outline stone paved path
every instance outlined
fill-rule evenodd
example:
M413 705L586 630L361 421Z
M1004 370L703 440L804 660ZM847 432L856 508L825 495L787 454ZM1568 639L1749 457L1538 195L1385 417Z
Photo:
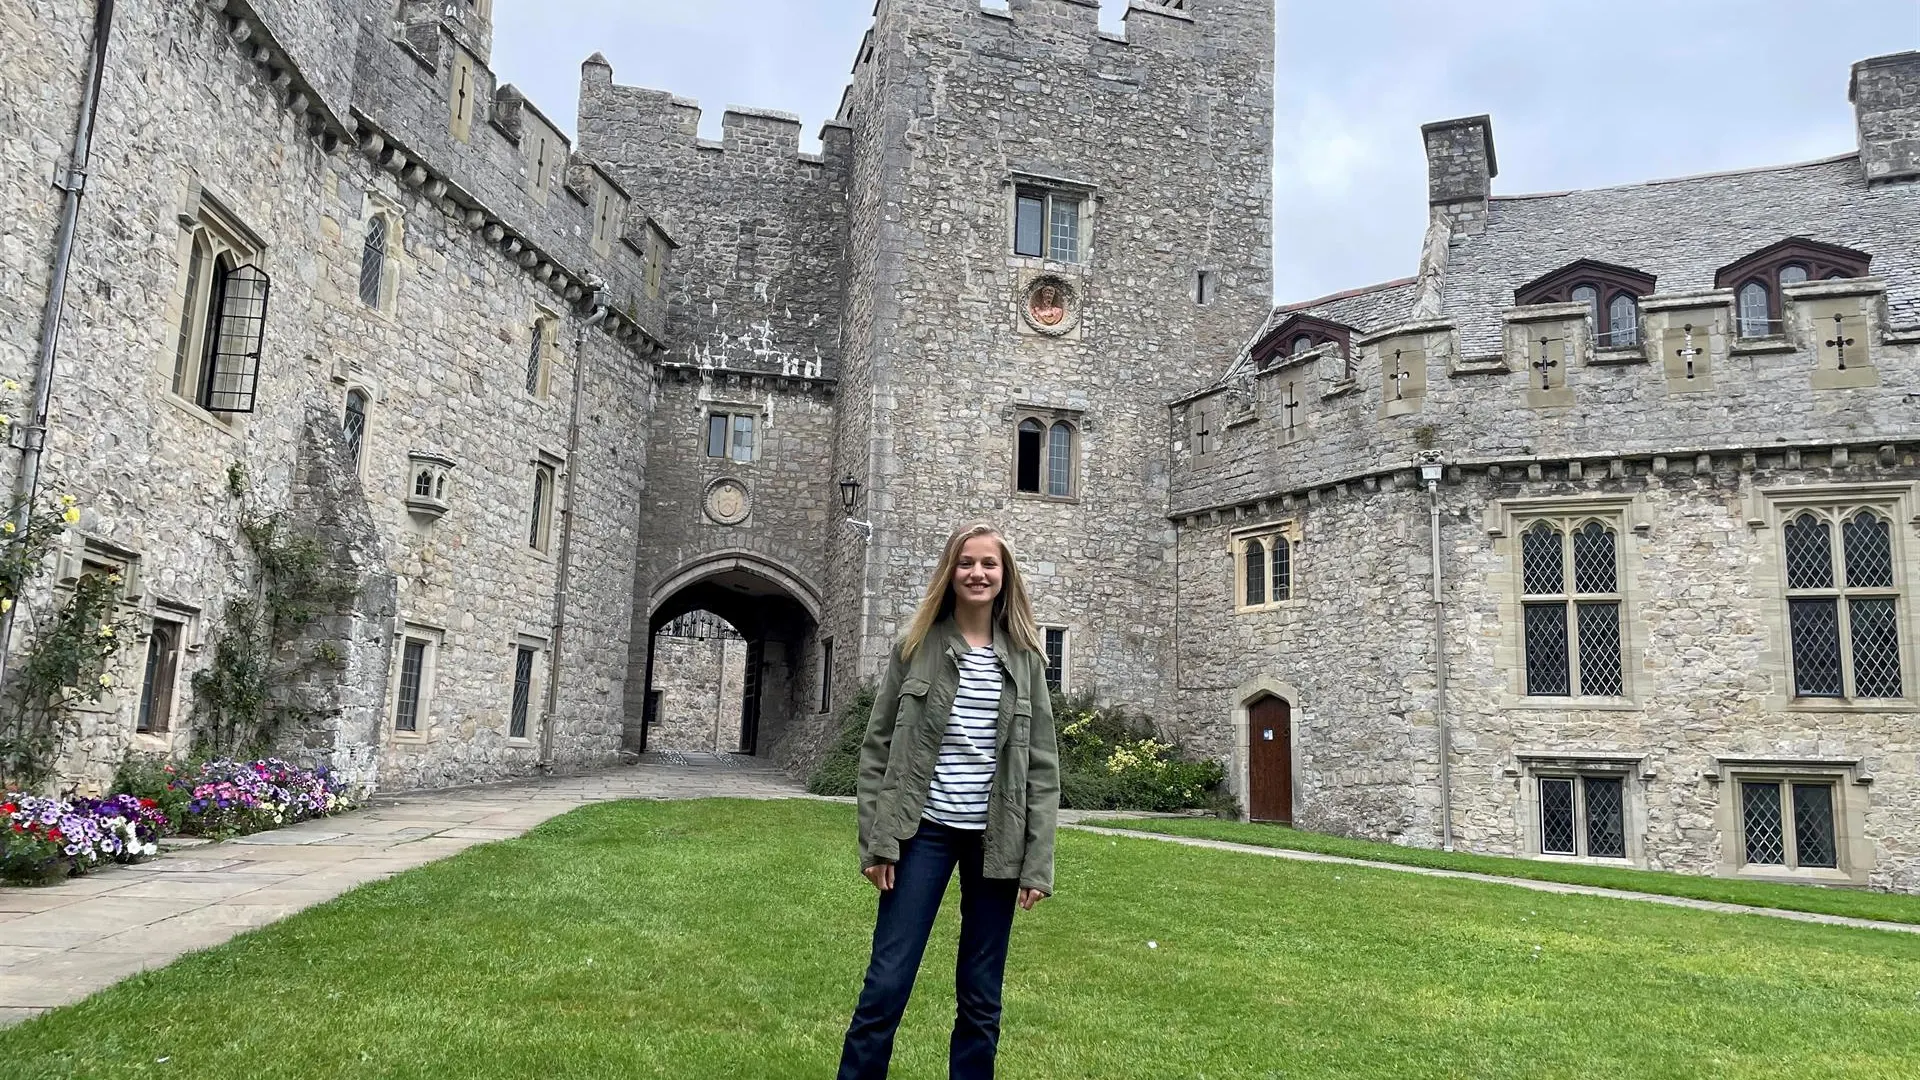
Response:
M710 755L654 755L638 766L579 777L381 797L362 811L217 844L188 848L139 866L106 868L51 888L0 888L0 1028L83 998L128 976L223 942L372 881L380 880L486 842L515 837L554 817L584 805L625 798L806 798L802 788L780 773L739 758ZM1280 858L1338 862L1435 876L1456 877L1552 892L1625 898L1719 912L1748 914L1920 934L1920 927L1389 864L1112 828L1094 831ZM1062 824L1074 828L1084 815L1062 811ZM1120 820L1111 814L1084 816L1088 824Z
M1916 934L1920 934L1920 925L1742 905L1663 895L1364 860L1329 855L1111 827L1096 818L1083 819L1085 824L1066 822L1062 824L1092 832L1292 860L1322 862L1505 885L1551 893L1634 900L1720 913L1755 915L1838 926Z
M0 1026L11 1025L54 1007L72 1003L135 973L218 944L350 890L489 841L516 837L548 819L587 804L625 798L804 797L802 789L776 770L712 755L674 755L629 768L578 777L377 798L362 811L220 843L180 850L139 866L104 868L56 886L34 889L0 888Z

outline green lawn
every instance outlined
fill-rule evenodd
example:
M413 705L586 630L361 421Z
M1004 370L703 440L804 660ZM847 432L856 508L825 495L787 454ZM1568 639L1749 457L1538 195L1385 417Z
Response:
M1623 890L1746 905L1920 925L1920 896L1805 885L1778 884L1682 874L1421 849L1301 831L1277 825L1230 822L1212 818L1089 821L1089 825L1201 838L1374 861Z
M1208 1078L1631 1077L1914 1077L1920 1069L1920 937L1707 913L1327 864L1302 863L1063 830L1059 840L1058 896L1015 922L1000 1075L1012 1078ZM601 804L553 821L520 840L490 845L370 887L0 1034L0 1077L386 1078L830 1077L864 964L875 894L854 871L852 808L812 801ZM943 1078L956 924L944 915L897 1048L895 1077Z

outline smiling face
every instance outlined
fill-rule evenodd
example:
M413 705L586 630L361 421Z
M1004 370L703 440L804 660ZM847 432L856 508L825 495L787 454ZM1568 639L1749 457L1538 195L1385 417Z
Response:
M990 606L1002 590L1004 570L1002 549L998 538L992 535L980 535L969 538L964 544L958 556L950 583L956 606Z

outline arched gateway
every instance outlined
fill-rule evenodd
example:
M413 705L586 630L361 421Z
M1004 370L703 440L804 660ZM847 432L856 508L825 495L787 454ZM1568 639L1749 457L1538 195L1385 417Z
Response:
M689 612L708 611L731 624L747 642L738 745L741 753L763 755L777 746L803 708L803 697L811 683L803 663L822 618L821 593L792 567L761 553L734 550L706 554L666 572L637 602L623 728L623 749L639 752L648 750L649 701L653 699L655 638L665 626Z

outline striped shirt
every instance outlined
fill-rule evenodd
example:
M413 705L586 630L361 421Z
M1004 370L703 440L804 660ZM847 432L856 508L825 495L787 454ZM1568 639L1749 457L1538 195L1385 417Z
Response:
M985 830L987 822L987 807L996 764L997 721L1003 682L996 655L991 645L971 649L960 657L958 685L929 792L924 818L958 829Z

